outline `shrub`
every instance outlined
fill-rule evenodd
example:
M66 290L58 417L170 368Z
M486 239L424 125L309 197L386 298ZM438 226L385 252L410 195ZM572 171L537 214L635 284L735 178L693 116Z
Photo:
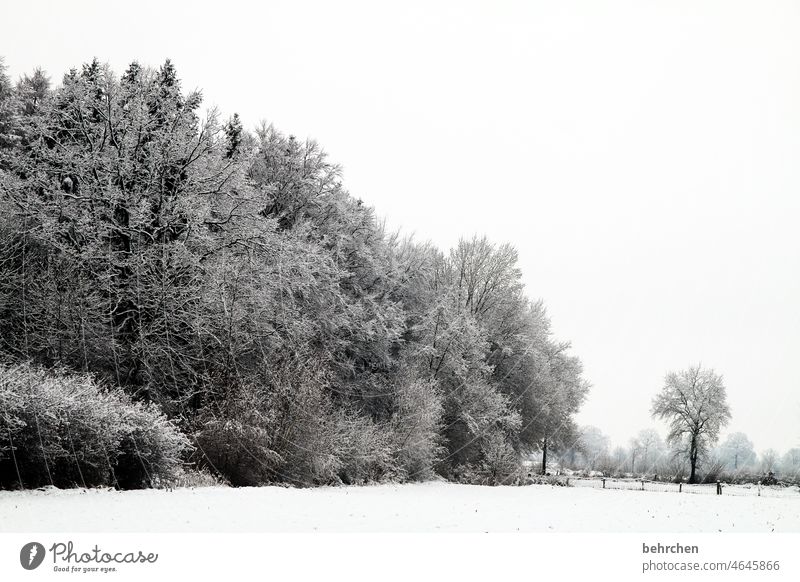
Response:
M459 481L492 484L500 483L511 477L521 466L521 460L513 447L513 435L517 434L521 426L521 416L513 410L507 396L499 393L493 385L479 382L465 384L449 394L445 401L445 435L447 439L448 454L440 465L444 472Z
M707 464L706 470L702 477L702 483L713 483L721 479L723 475L725 467L725 463L718 459L711 459Z
M505 484L511 482L520 477L521 467L519 456L515 451L504 435L498 432L492 432L482 441L483 460L481 468L485 483L491 485Z
M280 454L275 450L274 439L269 427L276 427L274 414L270 412L269 399L260 395L259 390L251 386L245 386L228 395L220 407L206 407L201 413L194 436L197 446L193 458L200 467L213 471L217 476L225 479L235 486L254 486L278 480L280 468L284 461Z
M392 454L391 434L385 426L355 412L341 410L334 415L335 437L335 457L338 462L332 481L347 484L363 484L368 482L390 480L398 477L398 469Z
M219 407L204 409L195 437L198 446L194 458L199 466L212 470L235 486L254 486L279 482L302 486L326 484L353 484L394 478L398 472L391 454L391 434L386 428L358 412L336 407L322 390L320 382L307 375L292 385L284 384L267 388L249 384L230 393Z
M116 486L122 488L143 488L175 476L182 465L182 456L189 448L188 440L172 422L168 420L154 404L136 403L119 390L101 388L91 375L71 374L62 370L46 370L26 364L0 365L0 487L37 487L48 485L62 487L85 486Z
M160 480L154 484L155 488L170 490L178 488L193 488L216 487L223 487L229 485L224 480L204 469L199 469L192 467L185 467L178 470L174 476L169 479Z
M572 486L569 481L569 477L552 475L541 475L529 473L524 478L520 478L517 484L524 485L535 485L568 486Z

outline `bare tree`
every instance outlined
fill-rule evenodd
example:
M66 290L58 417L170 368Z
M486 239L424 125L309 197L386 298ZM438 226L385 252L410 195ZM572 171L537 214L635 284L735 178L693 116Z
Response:
M614 465L614 470L618 473L622 473L624 470L624 466L628 455L628 451L623 447L617 446L612 453L612 457Z
M762 452L760 456L760 466L761 472L767 474L775 472L778 464L779 454L775 449L770 448Z
M595 470L601 461L608 456L609 442L609 438L598 428L594 426L583 426L580 430L580 434L578 442L578 446L585 460L584 465L586 469Z
M664 453L664 444L662 438L655 429L641 429L634 440L635 444L632 448L636 448L640 451L641 465L641 472L649 472L654 471L658 460Z
M782 473L784 477L792 480L796 480L800 474L800 448L792 448L784 454L781 464Z
M735 471L752 465L755 460L755 454L752 443L744 433L739 432L729 434L719 448L719 455L728 468L732 468Z
M669 425L668 443L675 444L680 443L688 458L690 466L690 483L696 482L698 462L706 452L709 445L714 443L718 438L720 429L730 420L731 414L726 399L726 392L722 378L711 369L703 369L698 365L679 372L671 372L667 374L662 392L654 398L651 412L652 416L667 421Z

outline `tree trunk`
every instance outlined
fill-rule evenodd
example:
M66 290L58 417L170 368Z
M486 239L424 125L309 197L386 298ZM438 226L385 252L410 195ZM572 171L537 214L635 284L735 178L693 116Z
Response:
M689 483L695 483L696 481L697 450L696 436L693 435L692 438L690 448L690 462L691 470L690 474Z
M542 469L541 474L546 476L547 454L547 438L545 437L543 441L543 448Z

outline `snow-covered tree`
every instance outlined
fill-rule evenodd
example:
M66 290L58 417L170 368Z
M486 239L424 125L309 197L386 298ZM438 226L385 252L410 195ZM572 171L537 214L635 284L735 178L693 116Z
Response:
M797 481L800 477L800 448L795 447L788 450L782 457L780 465L782 476L786 479Z
M453 478L503 483L526 452L559 453L576 440L574 417L588 390L580 362L566 342L554 339L543 304L527 298L515 248L479 237L463 238L449 253L389 233L373 209L344 190L339 169L314 140L300 140L265 124L249 133L236 114L223 124L214 108L202 114L200 91L184 93L174 65L168 61L156 70L132 63L120 77L95 59L67 73L56 89L39 69L12 86L0 65L0 357L91 373L104 385L116 386L138 399L158 404L202 445L194 460L218 471L233 484L361 482L381 478L416 479L437 473Z
M5 64L4 58L0 55L0 99L4 99L10 95L12 89L12 85L9 77L7 73L7 67Z
M776 472L778 468L779 458L779 453L774 449L770 448L761 452L759 456L759 468L761 473L767 474Z
M609 438L598 428L594 426L581 426L578 442L578 447L584 460L584 468L594 470L605 460L609 452Z
M613 464L614 472L620 473L624 471L629 457L629 452L626 448L621 446L616 446L611 455L611 460Z
M690 468L689 482L694 483L697 479L697 467L703 457L718 438L721 428L726 425L731 416L722 377L710 369L704 369L699 365L677 372L668 372L661 393L654 398L651 411L653 417L666 421L669 427L667 440L672 444L680 444L689 462Z
M631 456L636 459L635 468L632 460L631 472L650 473L658 472L659 468L663 461L666 450L664 442L660 434L655 429L643 429L631 440Z

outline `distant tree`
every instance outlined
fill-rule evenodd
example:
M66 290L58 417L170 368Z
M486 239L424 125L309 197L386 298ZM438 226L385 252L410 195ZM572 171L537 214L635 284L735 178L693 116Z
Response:
M618 446L614 448L612 454L612 458L614 465L615 471L620 472L624 471L625 464L629 453L624 447Z
M585 460L585 468L592 470L596 469L599 463L608 455L609 439L600 429L594 426L583 426L580 430L578 446Z
M760 456L760 469L762 473L767 474L776 472L778 467L779 455L775 449L770 448L763 451Z
M690 467L689 483L697 482L697 469L699 462L707 451L709 446L715 443L722 427L727 424L731 416L722 377L710 369L703 369L698 365L679 372L671 372L667 374L662 392L654 398L651 411L653 417L667 421L669 426L668 442L673 444L680 443L688 459Z
M663 440L657 431L653 429L642 429L633 440L631 446L632 450L638 451L639 465L640 472L654 472L665 451L665 446ZM631 470L635 473L635 468Z
M785 479L797 480L800 475L800 448L792 448L785 453L781 460L781 471Z
M721 460L729 470L737 471L748 466L752 465L756 457L752 443L744 433L739 432L729 434L719 447L718 451L718 455Z

